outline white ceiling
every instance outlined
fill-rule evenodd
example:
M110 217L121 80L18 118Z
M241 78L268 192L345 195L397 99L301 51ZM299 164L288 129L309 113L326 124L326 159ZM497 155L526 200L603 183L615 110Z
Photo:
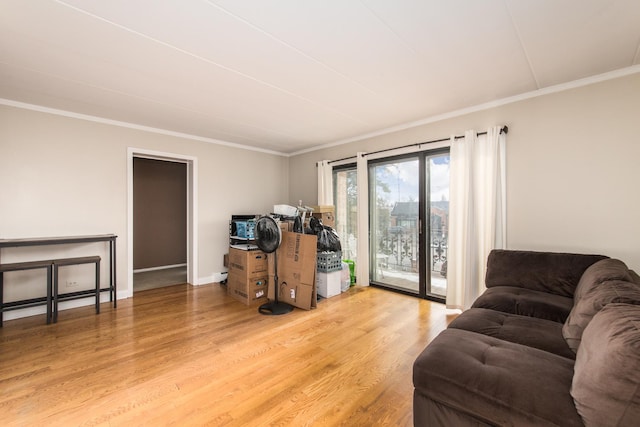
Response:
M640 64L640 0L173 0L0 0L0 98L150 127L282 153L293 153L429 118L457 110Z

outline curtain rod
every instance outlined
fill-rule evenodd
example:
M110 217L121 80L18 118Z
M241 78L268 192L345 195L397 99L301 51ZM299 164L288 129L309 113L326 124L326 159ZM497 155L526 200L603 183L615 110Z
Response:
M398 147L389 148L363 154L365 156L399 149L412 147L441 142L449 141L452 138L443 138L424 142L410 144ZM352 156L343 158L329 161L329 163L340 162L338 161L348 160L357 157L355 156ZM503 134L508 134L508 126L504 125L500 130L500 134L505 133ZM480 132L476 134L477 136L486 135L488 132ZM464 134L459 136L455 136L454 139L460 139L464 138Z

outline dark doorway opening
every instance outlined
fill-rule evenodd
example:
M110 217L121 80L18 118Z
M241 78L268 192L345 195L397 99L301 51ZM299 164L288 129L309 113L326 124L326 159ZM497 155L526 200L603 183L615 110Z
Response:
M133 157L133 291L137 291L187 282L187 163L137 157Z

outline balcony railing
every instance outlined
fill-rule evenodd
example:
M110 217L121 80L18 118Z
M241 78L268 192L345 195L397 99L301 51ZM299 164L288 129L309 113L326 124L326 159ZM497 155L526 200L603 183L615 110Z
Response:
M377 250L378 262L381 268L394 271L413 272L417 273L418 267L418 234L416 228L394 227L389 227L381 236L378 241ZM441 272L443 264L447 261L447 242L445 237L441 239L433 239L431 243L431 254L430 267L433 272Z

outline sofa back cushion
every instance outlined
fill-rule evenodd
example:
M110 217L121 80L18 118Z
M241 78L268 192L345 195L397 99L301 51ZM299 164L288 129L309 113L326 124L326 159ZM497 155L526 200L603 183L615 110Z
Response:
M571 392L577 410L586 426L636 426L640 417L640 306L624 304L609 304L596 314L585 330L582 343L576 356Z
M608 257L600 255L590 255L562 253L508 250L492 250L488 257L485 281L487 288L497 286L512 286L550 293L572 298L576 287L586 269L593 264Z
M585 271L575 291L574 304L563 326L562 333L568 345L573 351L577 352L584 330L595 314L609 303L621 303L640 304L640 285L632 282L632 278L627 267L622 261L614 259L605 259L594 264Z

